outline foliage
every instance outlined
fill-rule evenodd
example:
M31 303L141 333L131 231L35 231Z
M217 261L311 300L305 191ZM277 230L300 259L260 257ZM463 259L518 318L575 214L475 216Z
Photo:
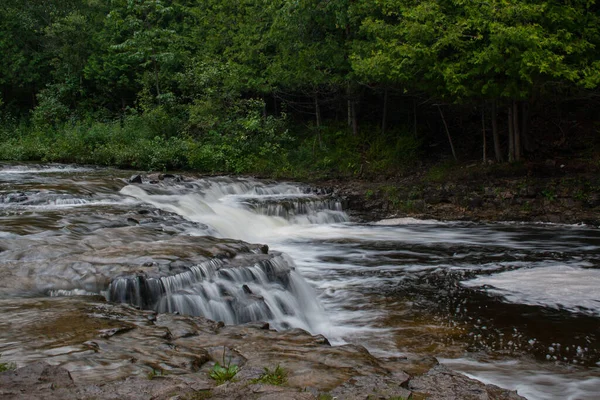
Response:
M4 1L0 14L0 125L0 155L1 159L83 162L147 169L193 169L205 172L255 173L289 177L338 175L347 176L380 176L411 167L438 143L442 125L435 107L442 103L459 151L473 157L474 132L480 138L481 120L489 117L489 103L501 110L493 115L508 118L508 106L525 109L526 102L545 124L548 115L569 122L570 132L557 123L562 138L588 131L579 141L596 140L597 132L577 121L596 118L594 105L586 100L597 97L600 81L600 9L596 1L512 0L422 0L305 0L301 1L213 0L194 2L187 0L49 0L41 2ZM527 124L528 114L523 113L521 126L535 127L544 143L548 126ZM506 135L509 127L501 122L500 135ZM559 113L566 101L572 108Z
M16 364L11 362L7 363L4 363L0 362L0 372L4 372L14 370L17 368Z
M265 367L263 372L260 377L252 381L252 383L259 383L271 385L284 385L287 381L287 376L288 374L286 370L277 365L273 370L268 369L270 368Z
M216 381L217 385L220 385L224 383L233 379L238 372L238 365L232 365L228 364L227 366L221 365L217 362L214 366L209 375L212 379Z
M435 165L430 168L427 173L425 178L427 181L441 183L447 180L452 172L456 165L454 162L446 162L444 163Z

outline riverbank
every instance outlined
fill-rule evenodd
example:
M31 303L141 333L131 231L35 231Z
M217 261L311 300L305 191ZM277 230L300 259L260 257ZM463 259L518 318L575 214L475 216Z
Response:
M505 326L484 313L464 304L464 317L485 321L485 332L460 321L454 303L482 304L465 293L456 282L488 273L474 269L460 276L440 276L439 262L463 253L468 264L486 265L479 255L474 261L468 258L474 248L485 254L487 228L460 237L450 250L419 246L429 241L400 226L395 233L371 231L393 254L369 243L364 224L336 224L349 219L327 195L346 196L347 206L353 207L351 194L342 192L344 182L362 197L375 201L379 192L394 206L392 190L383 191L378 181L331 182L331 186L308 197L310 186L239 178L197 178L164 174L132 176L131 172L70 166L27 166L4 168L4 238L0 259L4 262L5 292L14 294L0 301L0 325L7 327L0 334L2 361L31 367L7 377L1 386L9 398L51 397L56 398L229 398L298 399L406 398L427 392L428 399L519 398L512 392L490 387L437 365L435 357L460 357L465 348L475 352ZM245 247L242 242L205 238L187 232L212 232L205 223L216 228L217 236L237 238L252 243L265 243L288 254L296 261L294 269L321 292L323 301L335 321L326 322L328 327L345 327L351 346L331 346L323 336L312 336L285 321L295 312L307 311L308 320L321 321L313 308L279 300L271 303L282 318L260 316L253 321L274 320L268 325L231 319L228 326L198 318L161 313L105 302L98 294L110 282L139 282L139 296L133 303L143 308L156 301L150 283L158 276L172 281L171 273L186 276L186 270L206 255L227 264L227 272L218 283L232 285L232 289L211 291L211 304L259 305L289 279L277 273L272 286L232 280L229 272L244 268L239 260L246 259L248 268L269 257L285 262L264 246ZM511 338L543 358L550 342L560 341L570 353L561 353L580 364L596 362L594 345L551 338L533 349L532 333L511 321ZM217 362L234 365L239 369L235 382L219 385L210 376ZM360 320L365 317L371 320L378 315L392 335L379 331L361 337ZM287 384L280 386L256 382L267 369L274 372L278 366L286 371ZM432 168L414 173L413 184L432 184ZM464 168L438 170L448 185ZM190 281L181 295L209 295ZM519 357L525 353L503 346L492 351ZM377 351L373 342L389 342L394 352ZM503 255L496 247L486 262L496 265ZM234 308L229 315L215 314L209 318L227 321L242 309ZM210 203L216 216L208 222L206 209L193 206ZM66 370L31 365L44 360ZM49 298L48 288L63 292L64 298ZM110 298L132 303L131 297L111 293ZM522 387L491 381L523 393ZM22 298L22 292L35 289L33 298ZM539 259L534 250L520 249L534 259ZM412 272L403 267L414 262L420 266ZM82 290L70 292L73 288L86 288L86 296L78 297ZM378 217L363 210L363 220ZM478 332L476 341L467 339L470 332ZM356 324L338 318L346 313ZM532 325L531 310L527 310L527 325ZM591 352L574 352L589 345ZM390 270L389 257L398 260ZM402 249L410 246L410 260ZM289 229L280 229L283 217ZM456 339L466 347L450 345ZM315 297L308 291L301 300ZM569 336L574 336L569 318ZM500 245L504 236L495 237Z
M425 219L492 222L497 221L519 221L528 222L600 225L600 178L596 165L577 161L549 160L542 163L491 165L466 164L460 165L439 164L426 168L419 168L406 175L379 180L375 179L334 179L317 181L317 185L324 187L345 199L348 212L358 219L369 221L387 218L411 217Z
M518 400L523 398L515 393L473 380L437 364L436 359L376 358L360 345L331 346L325 336L313 336L299 329L277 332L264 323L228 326L199 317L162 314L88 298L55 298L41 301L33 299L11 304L6 300L0 303L3 313L13 314L42 307L59 319L47 321L56 328L47 332L47 340L68 342L71 355L64 354L66 368L46 364L41 353L20 369L0 373L0 396L4 399L36 399L40 398L71 399L91 398L104 399L177 399L181 400L204 399L320 400L337 399L495 399ZM89 374L83 366L102 361L109 357L120 370L128 369L132 374L123 380L116 371L98 368L95 375ZM211 377L217 363L229 367L234 366L236 373L220 381ZM63 338L65 328L52 321L77 321L77 327L68 338ZM31 329L24 329L25 336L34 333Z

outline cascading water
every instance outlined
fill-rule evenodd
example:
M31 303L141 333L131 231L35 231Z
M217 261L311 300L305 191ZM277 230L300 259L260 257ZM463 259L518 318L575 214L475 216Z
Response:
M293 260L284 254L275 253L275 257L249 265L230 266L219 260L212 260L202 265L196 265L182 273L149 279L139 276L114 279L109 289L109 299L129 303L163 312L173 312L204 317L230 324L237 324L255 321L268 321L277 329L296 327L315 333L331 333L314 291L296 271ZM164 182L160 185L126 186L120 192L166 211L172 212L202 225L187 231L188 235L208 235L252 241L268 240L281 228L301 225L346 222L349 218L342 210L341 202L333 198L311 194L308 187L286 184L266 184L255 180L219 178L192 182Z
M171 177L129 185L126 171L57 166L0 166L0 301L7 310L23 299L24 308L5 322L0 314L0 352L3 360L17 362L40 352L37 348L29 354L19 342L19 314L26 321L45 321L49 297L104 295L111 300L161 312L201 315L230 324L267 320L276 329L297 327L349 342L362 344L378 356L415 355L416 359L434 355L444 363L481 380L514 389L529 399L595 399L600 381L600 298L596 289L600 278L600 231L594 227L560 225L448 223L402 219L366 224L350 222L337 198L315 193L303 185L231 178L179 179ZM32 338L51 358L56 346L39 335ZM68 345L61 362L67 362L71 349Z

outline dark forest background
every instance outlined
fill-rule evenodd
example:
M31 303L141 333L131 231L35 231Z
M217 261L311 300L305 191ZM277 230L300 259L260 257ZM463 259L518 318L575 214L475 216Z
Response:
M405 171L426 162L442 160L512 162L575 158L592 166L599 163L600 8L595 1L489 0L201 0L4 0L0 12L0 159L89 163L158 170L191 169L203 172L246 173L293 177L328 175L383 176Z

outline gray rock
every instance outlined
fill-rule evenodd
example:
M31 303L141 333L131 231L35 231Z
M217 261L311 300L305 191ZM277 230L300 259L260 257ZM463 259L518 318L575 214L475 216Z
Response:
M493 385L486 385L478 381L469 378L459 373L453 371L442 365L438 365L425 374L409 380L408 388L415 392L426 394L428 400L526 400L524 397L520 396L514 391L509 391Z
M130 177L128 181L130 182L128 183L136 183L141 184L142 182L142 176L139 174L135 174Z

